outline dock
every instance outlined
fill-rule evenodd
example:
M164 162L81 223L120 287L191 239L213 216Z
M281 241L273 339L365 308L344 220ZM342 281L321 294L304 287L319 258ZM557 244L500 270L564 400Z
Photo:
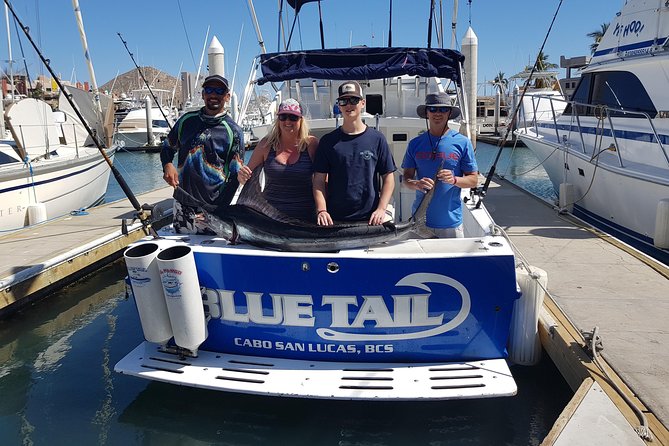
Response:
M84 215L70 215L16 231L0 237L0 251L4 253L0 258L0 317L7 316L13 312L90 273L121 256L124 248L129 244L145 236L141 223L133 221L134 210L126 198L115 202L88 209ZM155 226L159 227L172 221L172 187L166 187L137 196L139 203L153 205ZM127 231L122 231L122 220L127 222Z
M669 318L669 267L649 258L619 241L590 227L569 215L560 215L552 205L498 178L488 191L485 204L495 221L506 233L528 263L547 272L548 284L539 329L543 346L575 393L574 399L542 444L638 444L619 440L620 429L601 411L597 424L581 429L581 442L570 442L563 439L573 430L568 428L570 419L577 424L587 410L585 394L592 391L591 386L586 391L582 387L590 379L600 387L628 422L629 431L640 424L638 416L611 385L588 352L583 333L592 333L596 326L604 349L597 354L611 379L645 415L654 438L653 445L669 445L669 337L667 322ZM608 424L612 431L607 433L614 442L596 442L591 433Z

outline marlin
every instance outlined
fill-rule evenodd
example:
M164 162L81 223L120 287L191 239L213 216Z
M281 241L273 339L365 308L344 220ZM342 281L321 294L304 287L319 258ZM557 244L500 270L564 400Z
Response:
M254 246L282 251L301 252L329 252L377 245L392 241L406 239L412 234L425 238L434 237L433 233L426 228L426 212L434 194L434 187L427 193L415 213L409 220L400 223L386 222L381 225L369 225L365 222L339 222L332 226L320 226L314 223L289 217L277 210L264 199L260 188L259 173L262 169L256 169L251 178L243 187L236 204L223 207L218 207L203 203L178 186L175 190L173 197L184 205L201 208L203 212L205 225L219 236L234 244L245 242Z

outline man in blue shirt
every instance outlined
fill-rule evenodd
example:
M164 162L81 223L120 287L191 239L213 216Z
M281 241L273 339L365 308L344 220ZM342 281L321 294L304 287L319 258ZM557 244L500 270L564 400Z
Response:
M360 84L355 81L347 81L339 86L337 103L343 118L342 126L321 138L314 162L313 190L317 213L317 224L322 225L333 225L333 221L367 221L369 225L381 225L387 218L386 209L392 196L394 185L393 173L396 167L384 135L375 129L367 127L362 121L361 114L365 104ZM379 185L378 176L382 181L382 186Z
M229 205L238 186L237 173L241 166L244 155L243 131L225 111L225 105L231 98L227 79L219 75L213 74L204 79L202 94L204 105L200 110L184 114L177 122L168 135L161 152L161 160L165 181L173 187L180 186L196 199L204 203L219 206ZM201 209L183 205L175 199L174 206L173 225L177 233L210 234L210 230L201 224ZM178 153L178 170L173 163L174 153Z
M428 131L414 138L410 141L402 163L404 182L406 186L417 191L412 211L415 212L426 192L436 186L435 192L427 212L427 226L432 229L437 237L464 237L462 222L462 204L460 189L476 187L478 183L478 170L471 141L463 135L448 128L448 120L460 116L460 109L450 105L450 99L446 93L428 94L425 104L417 107L417 114L428 121ZM436 185L433 179L437 179Z

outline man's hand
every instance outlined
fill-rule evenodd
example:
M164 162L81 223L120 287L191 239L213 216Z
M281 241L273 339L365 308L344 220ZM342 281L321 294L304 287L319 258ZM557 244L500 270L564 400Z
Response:
M370 217L368 224L371 225L380 225L384 222L387 217L387 214L385 210L377 208L372 214Z
M169 185L175 188L179 185L178 174L177 170L172 163L168 163L164 166L163 171L164 173L163 178Z

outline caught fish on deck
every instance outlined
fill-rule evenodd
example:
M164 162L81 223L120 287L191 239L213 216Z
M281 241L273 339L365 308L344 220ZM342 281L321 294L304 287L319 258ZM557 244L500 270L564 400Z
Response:
M434 189L427 193L415 214L408 220L402 223L386 222L381 225L370 226L365 222L339 222L332 226L320 226L311 222L295 219L284 215L265 200L260 187L260 173L263 169L256 169L252 177L242 189L236 204L225 207L216 207L202 203L178 186L175 190L174 198L183 204L204 209L204 224L219 236L233 243L247 243L255 246L285 251L320 252L329 252L376 245L395 240L403 240L412 234L426 238L433 237L432 232L426 228L426 213L434 193Z

